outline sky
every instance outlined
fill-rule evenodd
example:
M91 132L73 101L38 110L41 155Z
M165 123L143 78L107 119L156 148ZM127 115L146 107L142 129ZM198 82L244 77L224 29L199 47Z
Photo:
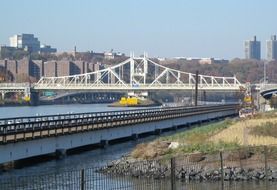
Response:
M231 59L244 57L243 46L244 40L252 39L255 34L262 43L262 56L265 57L265 44L272 34L277 34L276 10L277 0L0 0L0 44L9 46L9 37L15 34L32 33L44 44L48 44L56 48L60 51L73 51L75 44L78 51L93 51L100 52L112 50L128 54L132 51L139 55L146 51L150 56L161 57L175 57L179 56L190 57L211 57Z

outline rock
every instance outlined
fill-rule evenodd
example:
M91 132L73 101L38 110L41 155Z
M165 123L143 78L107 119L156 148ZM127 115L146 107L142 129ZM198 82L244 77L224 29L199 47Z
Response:
M263 174L262 173L259 177L259 179L264 179L265 175Z
M212 173L215 175L219 175L219 171L216 170Z
M201 174L200 176L200 180L206 180L208 179L204 176L206 175Z
M189 173L190 176L194 176L197 175L198 172L193 170Z
M277 179L277 171L271 173L273 174L271 175L273 179Z
M189 175L185 175L185 179L188 180L190 179L190 176Z
M200 176L199 175L195 175L197 176L194 176L194 180L200 180Z
M167 147L170 149L174 149L178 148L180 144L177 142L171 142L169 146Z
M169 178L171 175L171 168L169 162L165 162L154 160L138 161L140 160L123 157L121 159L110 162L104 167L97 170L97 171L105 174L127 176L131 176L137 178L149 178L158 179ZM194 162L201 162L201 160L208 158L206 155L198 153L190 156L183 160L176 158L177 163L175 173L176 178L184 180L206 181L216 181L221 179L221 168L214 168L217 166L205 165L201 167L202 163L198 163L195 165L191 164L192 159ZM265 179L265 172L263 168L258 168L242 169L239 167L224 167L224 181L242 181L251 180L256 181ZM273 181L277 180L277 170L275 167L274 169L270 168L268 172L269 180ZM180 167L178 167L180 163Z

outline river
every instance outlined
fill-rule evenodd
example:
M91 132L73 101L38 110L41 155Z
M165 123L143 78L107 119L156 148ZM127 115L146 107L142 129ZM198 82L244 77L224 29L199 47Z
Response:
M67 156L63 159L57 160L50 160L11 170L0 173L0 178L13 177L41 175L41 174L48 173L60 174L66 171L75 170L83 168L92 168L101 165L103 165L112 160L117 159L130 152L137 144L150 141L158 137L156 136L152 136L140 139L136 141L130 141L118 144L111 145L104 149L91 150L76 154ZM72 105L51 105L31 107L0 107L0 118L26 116L45 115L69 113L95 112L128 109L135 109L133 108L118 108L110 107L106 104L74 104ZM225 182L226 189L246 190L251 189L257 189L266 190L264 182L235 182L233 183ZM202 190L207 189L219 189L220 183L216 182L212 183L208 182L196 183L186 183L178 182L177 185L178 189ZM140 185L145 185L148 180L124 178L125 179L113 179L117 182L128 181L128 183ZM169 181L161 180L163 181L155 181L161 186L157 186L153 189L167 189L171 186ZM124 189L150 189L149 187L141 188L133 188L132 186ZM108 184L104 186L107 189L112 189L112 186ZM275 187L271 184L268 189L275 189ZM100 184L99 189L104 189L103 185ZM172 132L162 134L164 135L172 134Z
M141 108L137 108L127 107L121 108L123 107L109 107L108 104L68 104L66 105L51 105L31 106L10 107L0 107L0 120L1 118L20 117L33 116L44 115L61 114L74 113L95 112L111 111L132 109L143 109Z

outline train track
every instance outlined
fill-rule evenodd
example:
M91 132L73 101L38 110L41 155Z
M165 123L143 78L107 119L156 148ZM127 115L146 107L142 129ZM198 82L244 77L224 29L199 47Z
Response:
M75 133L82 133L89 131L126 126L142 123L159 121L162 120L167 120L175 118L188 117L203 114L233 110L238 108L238 104L228 104L224 105L220 105L191 107L178 107L160 108L142 109L123 111L95 112L76 114L70 114L54 115L30 117L20 117L1 119L0 122L0 144L15 143L17 142L64 135L69 135Z

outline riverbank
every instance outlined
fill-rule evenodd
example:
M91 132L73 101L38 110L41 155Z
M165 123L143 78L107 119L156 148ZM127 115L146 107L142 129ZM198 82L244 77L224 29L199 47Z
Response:
M195 127L183 132L178 133L170 136L160 138L152 142L139 144L130 154L109 164L106 168L102 168L101 172L106 173L112 173L120 175L129 175L135 177L150 177L159 178L170 177L172 170L172 157L174 160L176 169L175 174L177 178L191 180L218 180L223 176L225 180L262 180L266 178L272 180L277 180L277 147L270 144L277 144L277 112L271 112L264 114L257 114L254 118L240 119L228 119L224 121L200 127ZM268 170L263 169L267 166Z
M167 157L177 156L181 154L194 153L211 153L226 150L236 149L247 146L253 146L272 145L277 144L277 112L268 112L270 113L258 114L254 118L238 119L227 119L223 121L202 126L198 126L182 132L169 136L160 138L152 142L145 144L140 144L131 152L131 157L139 160L150 159L157 159Z
M146 160L140 161L131 158L127 156L115 161L109 163L106 167L102 167L98 172L110 175L127 176L138 178L152 178L157 179L172 178L173 175L175 179L180 179L183 181L217 181L221 180L226 181L251 181L264 180L277 181L277 173L276 154L271 154L266 158L266 162L263 158L265 157L264 147L238 149L235 151L227 151L219 153L207 154L200 153L183 155L169 159ZM277 150L277 147L270 146L272 147L267 147L268 152ZM268 164L267 170L265 170L265 164Z

